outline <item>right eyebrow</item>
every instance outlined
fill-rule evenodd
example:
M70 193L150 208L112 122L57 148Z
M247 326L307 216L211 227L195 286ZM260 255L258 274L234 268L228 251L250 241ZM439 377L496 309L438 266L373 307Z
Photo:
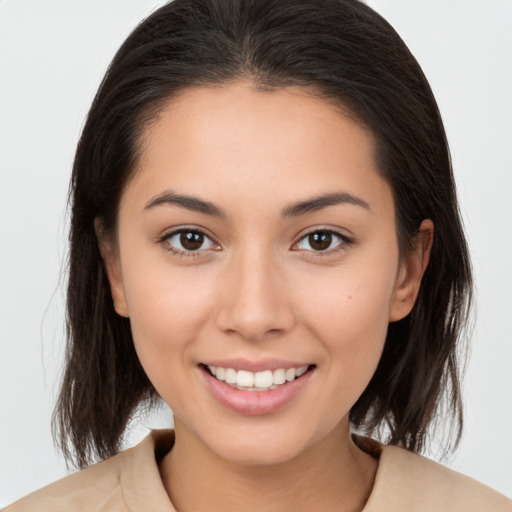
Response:
M144 210L149 210L162 205L176 205L186 209L192 211L224 219L228 218L227 217L226 213L219 207L210 202L192 196L177 194L170 190L166 190L165 192L156 196L149 201L144 208Z

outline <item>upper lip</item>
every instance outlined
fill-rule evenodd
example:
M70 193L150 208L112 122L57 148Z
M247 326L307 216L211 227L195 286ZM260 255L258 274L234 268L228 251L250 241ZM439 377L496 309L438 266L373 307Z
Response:
M297 368L311 365L308 363L278 359L249 360L242 358L234 358L232 359L219 359L204 361L201 363L207 366L210 366L226 368L231 368L237 371L240 370L245 370L253 372L282 369Z

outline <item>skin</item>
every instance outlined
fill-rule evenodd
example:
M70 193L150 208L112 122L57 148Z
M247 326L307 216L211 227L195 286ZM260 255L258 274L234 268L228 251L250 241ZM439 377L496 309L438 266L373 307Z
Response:
M373 376L381 355L389 322L404 318L412 309L429 256L433 233L432 221L425 219L413 254L399 258L392 190L376 169L372 134L335 110L333 106L295 87L268 93L256 91L249 81L222 87L190 89L169 104L145 133L140 164L121 197L116 238L99 237L117 312L130 318L136 350L148 377L175 415L176 446L161 462L162 481L178 511L275 510L361 510L371 491L378 462L357 448L350 439L348 413ZM299 394L274 413L259 415L238 414L221 405L206 387L200 362L238 357L253 361L275 358L317 365ZM282 217L282 211L292 204L334 192L349 194L367 204L340 203L295 216ZM218 217L166 203L147 208L147 204L168 190L215 204L226 216ZM208 234L199 250L184 252L177 236L166 236L180 228L200 229ZM321 230L336 231L327 250L315 250L307 234Z

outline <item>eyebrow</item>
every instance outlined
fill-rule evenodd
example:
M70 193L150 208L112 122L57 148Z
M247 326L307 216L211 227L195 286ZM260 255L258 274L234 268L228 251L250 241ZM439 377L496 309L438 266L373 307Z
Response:
M284 209L281 214L282 218L295 217L315 212L327 207L342 204L348 204L362 207L370 211L371 209L367 202L360 198L351 194L343 192L331 193L294 203ZM175 192L168 190L151 199L144 208L144 210L149 210L155 207L163 205L176 205L188 210L204 214L223 219L228 217L224 210L210 202L191 196L173 193Z
M295 203L289 206L283 210L282 215L283 218L300 216L309 213L315 212L327 207L340 204L347 204L359 206L368 210L372 210L367 202L360 198L351 194L343 192L338 193L333 193L320 196L307 200Z
M144 208L145 211L161 205L176 205L189 210L224 219L228 217L223 210L212 203L195 197L175 193L168 190L158 195L149 201Z

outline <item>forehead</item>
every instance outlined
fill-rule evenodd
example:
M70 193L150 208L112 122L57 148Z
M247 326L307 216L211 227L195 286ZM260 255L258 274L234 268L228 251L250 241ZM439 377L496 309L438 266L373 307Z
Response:
M389 193L389 188L378 172L374 156L375 145L371 133L336 109L333 104L318 98L297 87L282 89L269 92L256 90L251 84L243 82L220 87L191 88L167 104L144 133L139 164L128 193L147 197L161 193L165 187L181 192L201 195L232 199L234 194L243 201L257 201L262 194L268 201L275 196L292 201L298 197L337 191L377 196Z
M245 150L243 143L249 142L263 154L266 150L283 153L288 146L306 143L304 150L324 150L334 149L332 142L339 144L345 140L346 145L357 142L358 147L369 156L373 151L373 138L370 132L344 115L342 106L336 107L332 101L324 100L297 86L267 91L258 90L250 81L221 86L189 88L167 103L144 133L144 148L150 150L155 157L158 150L175 141L188 151L188 144L192 144L194 151L203 150L229 148L233 158Z

